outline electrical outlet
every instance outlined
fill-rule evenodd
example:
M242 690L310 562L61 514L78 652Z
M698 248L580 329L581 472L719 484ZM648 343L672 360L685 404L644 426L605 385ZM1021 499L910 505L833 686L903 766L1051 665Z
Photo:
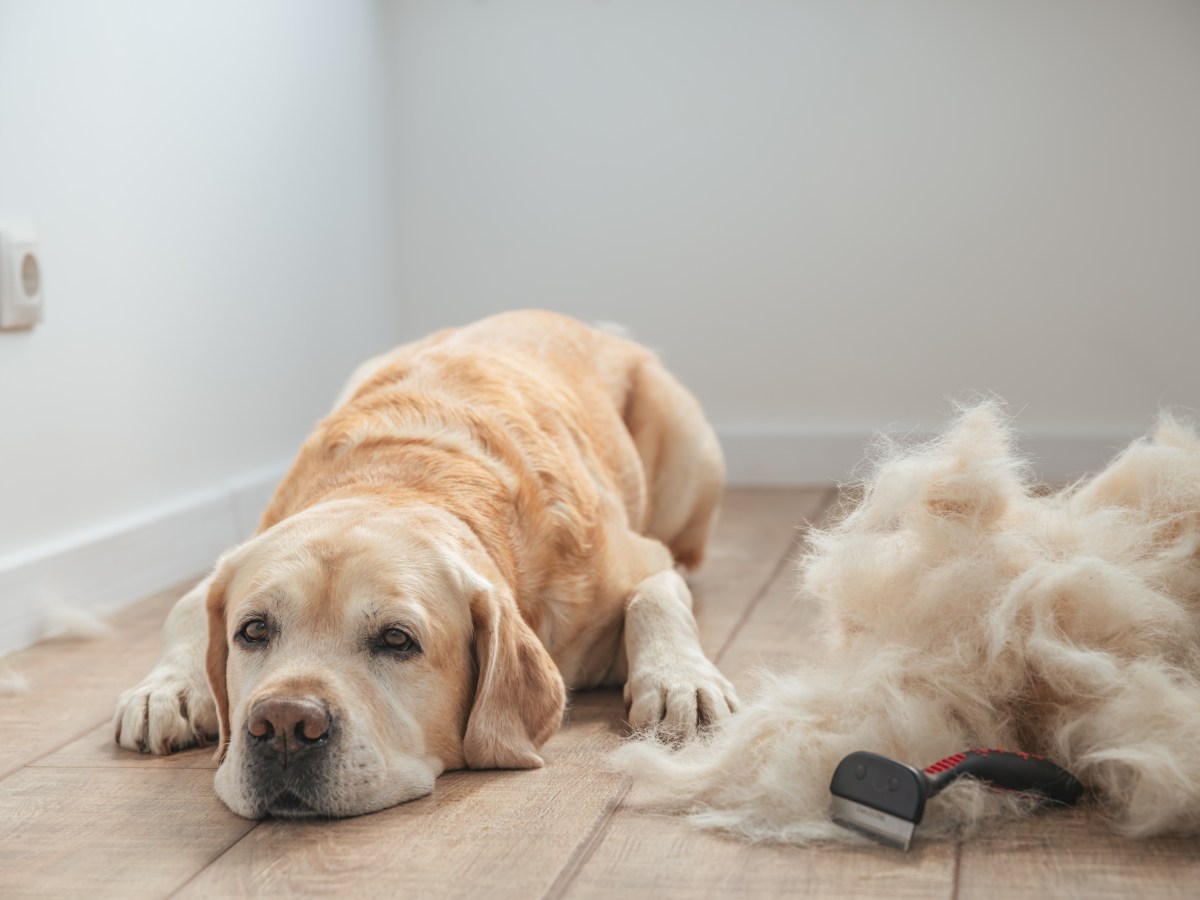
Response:
M42 320L44 298L43 277L36 231L30 226L0 228L0 330L29 329Z

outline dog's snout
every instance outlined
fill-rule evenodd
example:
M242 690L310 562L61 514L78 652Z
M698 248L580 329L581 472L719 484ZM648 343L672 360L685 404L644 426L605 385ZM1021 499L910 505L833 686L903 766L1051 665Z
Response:
M311 697L269 697L258 701L251 708L248 725L248 730L252 744L262 749L268 749L278 754L290 755L324 743L328 737L332 722L328 709L324 703Z

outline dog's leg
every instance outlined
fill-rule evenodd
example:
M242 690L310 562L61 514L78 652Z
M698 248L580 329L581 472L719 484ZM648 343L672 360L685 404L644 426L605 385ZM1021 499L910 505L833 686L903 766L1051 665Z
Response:
M639 365L633 375L625 412L626 422L642 462L649 491L649 516L644 532L670 548L675 560L688 568L696 568L703 560L724 484L725 466L718 439L704 416L698 401L656 359L647 359Z
M186 594L173 608L166 621L163 632L164 649L157 665L140 684L124 693L119 699L113 721L115 739L122 747L157 754L166 754L215 739L218 729L216 710L205 671L207 632L205 601L211 579L211 575Z
M692 597L687 584L676 570L668 569L645 578L634 591L626 607L624 636L628 670L625 693L629 721L634 728L653 730L670 739L685 740L695 735L699 729L727 716L736 709L737 701L734 689L702 651L692 610Z

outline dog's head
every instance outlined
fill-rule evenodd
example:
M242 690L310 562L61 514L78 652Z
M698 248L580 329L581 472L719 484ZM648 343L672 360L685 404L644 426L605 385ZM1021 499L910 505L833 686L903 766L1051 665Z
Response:
M520 615L514 598L463 524L433 508L387 511L363 500L322 504L281 522L226 556L220 563L208 597L208 674L220 718L220 764L215 783L219 798L241 816L349 816L373 811L431 793L435 777L448 768L530 768L542 765L537 749L558 727L564 703L563 682L549 656Z

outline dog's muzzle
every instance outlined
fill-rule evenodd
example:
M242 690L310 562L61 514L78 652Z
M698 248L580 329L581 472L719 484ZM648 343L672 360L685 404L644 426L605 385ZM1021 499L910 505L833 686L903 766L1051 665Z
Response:
M273 815L291 817L319 814L319 797L328 766L330 750L336 739L336 721L323 701L313 697L272 696L258 700L251 708L245 737L248 753L248 771L257 793L263 798L265 810Z

